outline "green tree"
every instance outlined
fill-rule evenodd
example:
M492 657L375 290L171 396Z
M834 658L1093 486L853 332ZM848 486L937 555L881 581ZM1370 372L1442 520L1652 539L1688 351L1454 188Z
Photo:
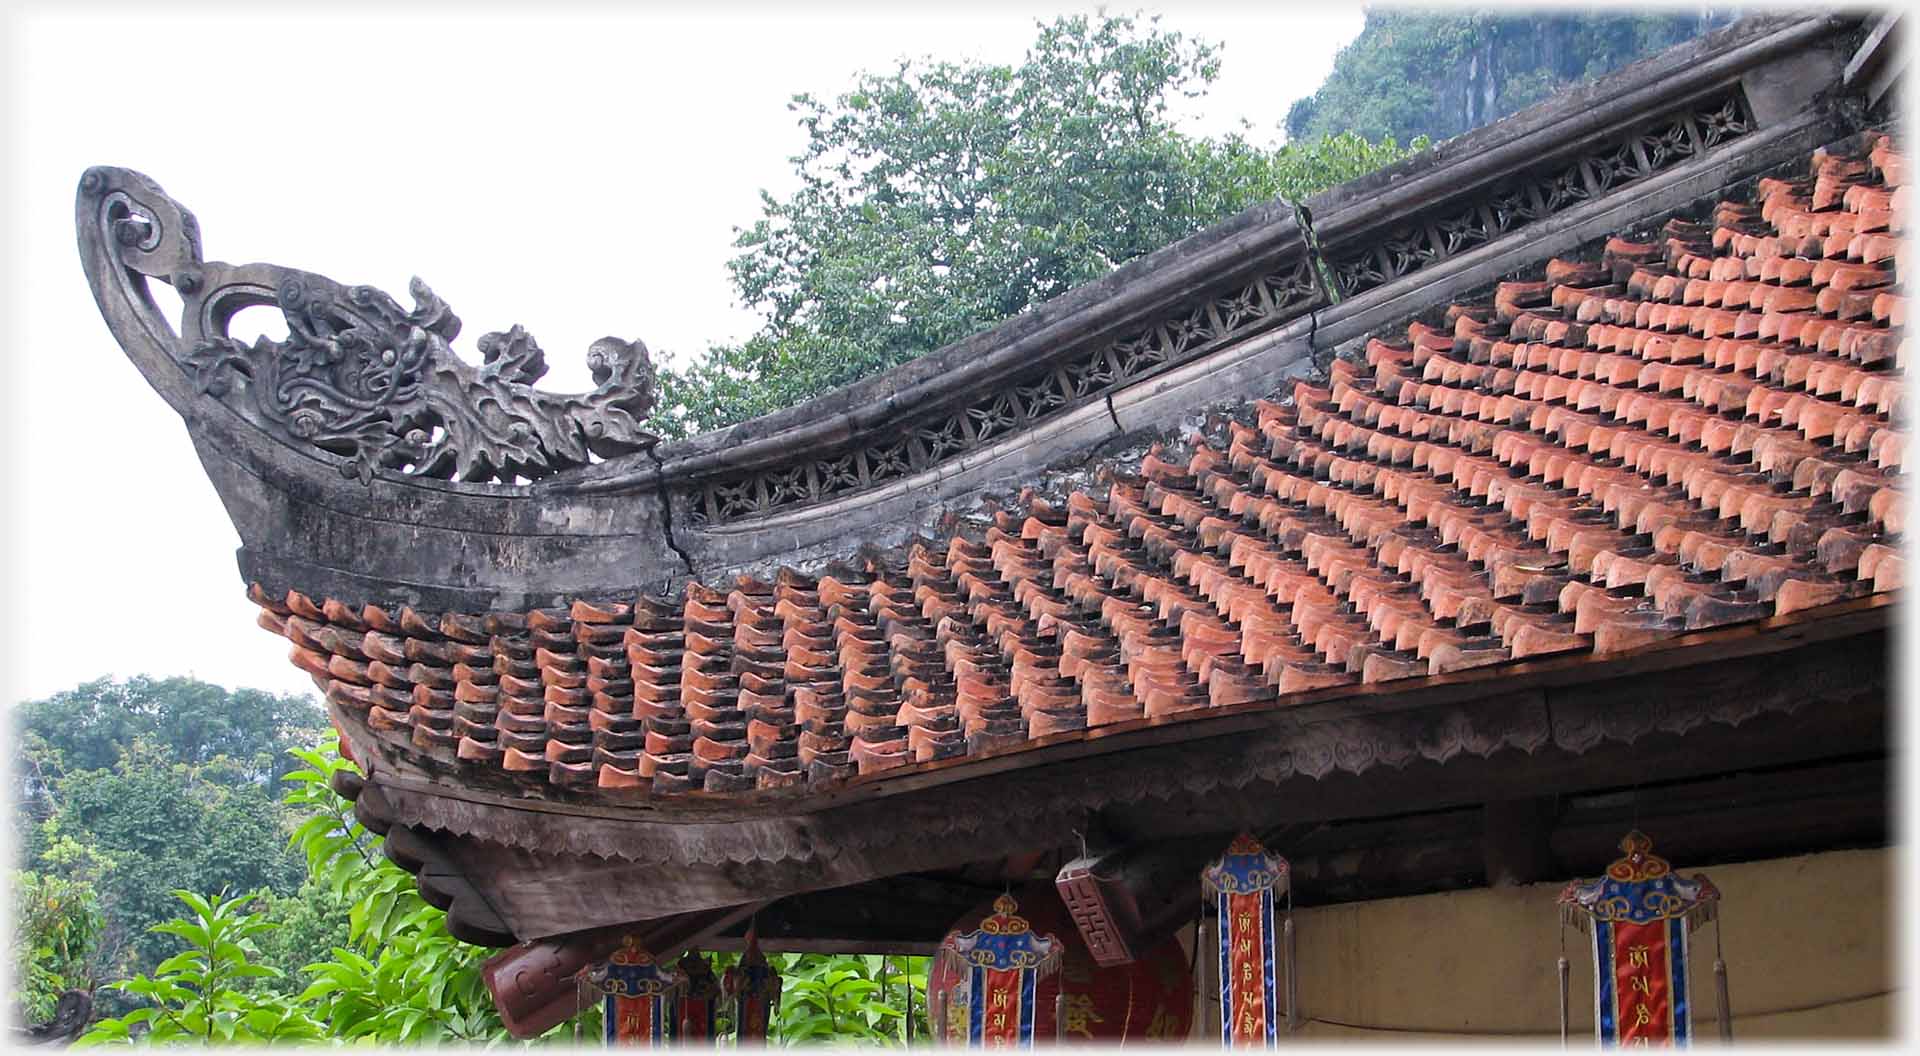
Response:
M445 914L422 900L411 876L383 857L379 838L360 827L348 803L332 790L332 775L350 768L330 734L315 748L297 750L283 805L296 824L287 839L306 864L307 881L291 897L260 888L241 898L170 890L169 912L139 938L162 959L106 988L123 998L81 1040L86 1043L131 1042L259 1043L327 1038L387 1044L450 1041L498 1043L508 1039L479 973L490 951L460 942L445 932ZM815 1040L904 1044L910 1008L924 1037L926 959L846 955L825 956L775 955L786 982L773 1037L789 1044ZM16 877L16 964L24 963L23 1005L42 1014L61 990L101 978L86 956L103 916L88 900L83 883L111 879L118 864L58 829L63 813L45 823L42 858L63 873ZM197 768L165 761L166 753L137 742L111 774L124 779L126 770L176 777ZM542 1039L556 1041L598 1036L599 1009L595 1005ZM62 801L84 820L94 789L73 779L97 776L93 771L62 780ZM131 858L146 860L155 847L130 843L114 826L103 826ZM192 795L168 796L158 794L172 805ZM190 824L190 814L172 818L170 824ZM714 967L723 972L731 957L721 956Z
M1523 109L1574 83L1595 78L1731 22L1736 13L1726 9L1565 12L1506 12L1468 9L1434 10L1368 8L1362 32L1337 55L1333 71L1313 96L1296 101L1287 113L1286 128L1290 142L1350 132L1365 137L1446 139Z
M286 750L309 743L328 721L313 698L247 689L231 690L191 678L156 678L140 674L124 680L102 678L15 708L17 759L34 752L19 769L23 799L32 800L46 783L66 773L112 768L127 745L139 739L164 749L178 762L196 766L226 759L223 771L234 781L250 781L271 789L294 763Z
M110 768L69 773L54 782L55 812L31 832L25 846L28 866L44 871L58 868L61 847L83 847L100 861L96 885L111 935L127 947L127 963L109 966L114 970L151 971L166 952L168 939L148 929L172 916L175 888L203 891L267 889L291 894L302 883L301 861L283 849L285 825L278 804L265 786L235 779L223 755L198 765L180 762L165 748L136 739Z
M1281 150L1259 147L1240 134L1212 141L1179 132L1170 110L1177 99L1201 96L1220 70L1216 48L1133 16L1064 17L1039 25L1036 39L1018 65L903 60L891 73L860 75L850 90L830 101L799 94L791 103L809 139L793 163L801 187L784 200L763 194L763 217L739 235L731 276L742 303L765 316L761 330L742 344L712 348L683 368L662 372L663 409L655 425L676 436L712 429L778 409L961 339L1274 195L1302 196L1404 155L1393 143L1367 144L1351 139Z

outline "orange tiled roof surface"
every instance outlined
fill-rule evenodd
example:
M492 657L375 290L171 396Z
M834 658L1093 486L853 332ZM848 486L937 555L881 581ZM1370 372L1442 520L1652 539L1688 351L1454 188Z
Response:
M555 784L668 793L805 787L906 764L976 754L1063 731L1260 700L1340 684L1413 678L1564 651L1618 652L1685 631L1795 612L1900 585L1902 578L1905 296L1893 283L1908 196L1904 160L1880 137L1858 158L1818 152L1805 179L1759 181L1754 204L1722 203L1705 224L1674 221L1647 243L1613 239L1598 262L1551 261L1543 281L1501 283L1491 304L1448 308L1442 328L1413 323L1402 341L1374 338L1360 363L1336 361L1326 385L1300 384L1173 462L1156 448L1131 475L1113 472L1108 491L998 514L983 538L912 547L903 565L840 578L791 573L721 589L688 583L683 602L575 603L567 610L432 615L252 594L335 706L429 755Z

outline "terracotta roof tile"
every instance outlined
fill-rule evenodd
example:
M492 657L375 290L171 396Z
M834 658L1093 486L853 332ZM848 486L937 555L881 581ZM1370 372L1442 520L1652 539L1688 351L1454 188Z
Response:
M814 577L784 568L771 581L689 582L679 597L584 600L523 613L417 613L249 590L264 627L289 639L292 658L345 714L443 761L622 796L803 788L1145 718L1184 715L1343 685L1421 678L1565 652L1621 653L1690 631L1807 610L1903 583L1904 299L1896 285L1906 162L1883 137L1860 158L1817 152L1803 179L1761 179L1753 203L1721 203L1707 223L1671 222L1647 242L1609 239L1597 261L1549 261L1543 281L1502 281L1487 304L1449 306L1443 327L1418 323L1368 341L1359 361L1336 361L1324 382L1301 381L1180 451L1155 446L1132 473L1112 466L1058 507L1027 493L981 534L913 544L897 563L877 558Z

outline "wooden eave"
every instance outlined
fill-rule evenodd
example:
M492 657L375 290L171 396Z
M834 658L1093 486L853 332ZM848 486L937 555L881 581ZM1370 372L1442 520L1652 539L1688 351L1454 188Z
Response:
M383 825L414 829L436 844L493 915L495 931L525 940L633 919L777 899L1058 848L1065 834L1095 825L1128 841L1151 841L1195 833L1430 813L1503 801L1618 787L1624 774L1674 781L1885 753L1888 717L1888 642L1898 604L1883 595L1749 625L1688 635L1686 641L1619 657L1563 656L1438 678L1331 692L1282 707L1260 703L1183 721L1134 723L1123 729L850 783L828 795L728 803L669 816L656 805L621 812L602 805L517 801L440 781L376 738L357 734L352 748L373 775L359 806Z

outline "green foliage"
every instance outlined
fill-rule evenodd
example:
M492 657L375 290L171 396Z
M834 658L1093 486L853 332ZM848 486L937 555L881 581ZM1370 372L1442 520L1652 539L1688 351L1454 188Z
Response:
M910 990L917 1037L926 1037L925 994L928 958L885 958L875 955L782 955L769 958L783 976L781 1002L773 1023L773 1038L788 1045L817 1041L876 1044L904 1044L907 1039L907 1014Z
M298 898L276 897L264 890L246 899L203 898L188 891L171 892L196 914L167 920L149 929L159 939L184 940L188 948L161 961L151 976L139 974L112 987L145 1000L144 1006L97 1023L83 1041L179 1040L251 1042L325 1037L386 1043L505 1040L506 1036L479 974L488 951L454 940L445 930L444 913L421 900L411 876L379 855L379 838L365 831L329 784L331 773L348 767L331 735L318 748L294 750L299 767L287 775L286 806L302 819L287 840L306 861L308 880ZM294 974L276 965L297 957L307 984L297 990L286 984ZM312 955L324 950L331 956L315 962Z
M258 962L277 969L281 974L279 978L259 981L256 985L292 995L302 990L301 973L318 952L349 944L349 914L352 902L309 880L290 896L266 892L260 897L264 916L273 927L257 936Z
M122 1016L99 1020L78 1040L79 1044L132 1041L136 1035L154 1042L245 1043L319 1039L325 1033L322 1023L279 994L241 991L244 981L276 975L275 969L252 963L253 937L272 926L258 913L246 909L253 897L229 899L222 894L207 898L181 889L172 894L191 909L192 917L177 917L155 926L152 931L179 939L187 947L160 963L151 977L142 974L109 986L144 999L149 1003Z
M54 788L59 807L27 840L29 866L43 871L61 869L61 853L73 855L82 844L97 860L97 888L115 940L128 960L117 970L148 971L165 955L166 939L150 929L173 913L175 887L201 891L268 889L291 893L300 885L302 867L295 857L277 848L283 843L281 813L267 789L250 781L232 782L219 769L222 756L198 765L179 762L166 750L136 739L108 769L74 771L56 780Z
M904 60L889 74L865 74L831 103L802 94L791 103L809 142L793 162L801 188L783 201L763 195L763 217L739 235L731 276L742 303L764 315L762 330L740 345L715 347L682 369L661 372L662 407L653 424L674 436L709 430L781 408L959 340L1278 193L1300 197L1403 156L1392 143L1370 144L1348 137L1280 151L1262 148L1237 135L1214 141L1184 135L1168 112L1176 98L1201 96L1220 68L1215 48L1134 17L1068 16L1043 24L1022 62L1012 65Z
M89 879L47 875L17 869L10 876L13 895L12 958L17 1000L28 1021L39 1022L51 1018L60 995L67 990L92 990L95 979L94 959L105 923L97 895Z
M302 971L312 980L298 1000L311 1004L335 1037L391 1043L498 1040L507 1037L479 973L490 951L461 942L446 932L444 912L424 902L412 877L379 853L380 837L366 831L329 783L333 773L354 768L338 754L337 736L329 734L318 748L293 750L302 766L288 774L287 806L306 816L289 838L306 860L311 885L346 903L346 943L331 947L332 959L306 965Z
M123 680L100 679L14 709L15 808L10 818L22 852L19 863L47 877L84 878L95 894L104 923L93 956L105 976L155 970L167 941L149 929L175 911L172 889L295 891L303 874L299 859L278 849L286 823L272 782L295 763L285 750L312 740L327 721L311 700L244 689L233 691L193 679L138 676ZM125 999L106 993L103 1003L109 1012Z
M1314 95L1292 104L1285 125L1291 142L1350 132L1369 138L1442 140L1521 110L1574 83L1598 77L1732 21L1735 13L1723 10L1559 13L1369 8L1361 35L1339 52L1332 73Z
M324 715L310 698L245 689L232 690L194 679L136 676L125 680L101 679L17 707L15 716L22 743L42 746L40 776L43 781L68 773L113 768L125 747L138 740L159 748L178 762L198 767L223 761L207 774L232 782L251 782L270 789L290 765L287 749L307 743L327 724ZM30 777L36 768L22 768Z
M122 1001L80 1039L87 1044L126 1042L258 1043L331 1039L393 1044L445 1041L499 1043L508 1039L479 972L490 951L459 942L445 931L445 914L420 898L413 877L390 862L330 784L334 773L349 768L331 731L313 747L293 749L281 807L290 821L284 843L305 867L306 880L290 895L259 887L245 897L203 896L181 888L166 892L168 909L135 943L152 951L155 965L105 987ZM45 1019L61 990L90 987L101 977L99 943L106 915L92 884L118 884L124 914L131 882L126 861L157 870L147 881L193 872L193 865L165 857L178 839L140 839L141 826L182 826L197 841L251 848L251 858L269 860L280 835L257 828L216 835L200 806L234 803L257 789L205 781L199 767L173 761L170 751L137 741L109 770L68 774L48 789L60 806L35 829L37 857L51 872L16 874L15 955L19 997L28 1016ZM775 955L786 982L773 1027L775 1039L791 1044L820 1040L892 1045L905 1043L909 1007L924 1038L927 961L922 958ZM598 1037L597 1004L542 1040Z

